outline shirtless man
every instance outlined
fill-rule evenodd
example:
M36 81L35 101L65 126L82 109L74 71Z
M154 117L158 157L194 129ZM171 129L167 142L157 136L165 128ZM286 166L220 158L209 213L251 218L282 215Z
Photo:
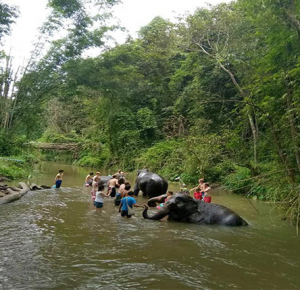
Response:
M211 196L210 191L211 189L208 183L205 183L204 188L204 199L203 197L204 202L209 203L211 203Z
M94 173L92 171L90 174L86 176L85 181L85 185L86 187L91 186L92 186L93 178Z
M128 193L131 188L131 186L129 182L124 182L126 183L121 185L119 190L121 197L121 198L126 197Z
M54 182L56 186L56 188L59 188L61 186L63 174L64 172L64 170L59 170L59 172L56 176L54 180ZM59 183L58 181L59 179Z
M116 193L116 186L120 186L118 182L117 176L115 173L110 180L109 180L107 184L108 188L108 193L109 193L111 197L115 197Z

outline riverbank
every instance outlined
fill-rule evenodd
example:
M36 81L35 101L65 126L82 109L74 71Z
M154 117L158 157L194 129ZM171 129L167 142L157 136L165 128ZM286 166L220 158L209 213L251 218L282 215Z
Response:
M28 156L23 156L25 157L0 157L0 177L9 179L10 180L16 180L25 179L29 177L32 173L33 167L33 165L38 161Z

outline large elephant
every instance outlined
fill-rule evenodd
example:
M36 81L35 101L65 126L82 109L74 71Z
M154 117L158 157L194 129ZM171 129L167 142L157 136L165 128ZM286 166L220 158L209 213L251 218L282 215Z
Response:
M147 212L148 208L147 205L143 212L144 219L159 220L167 216L169 221L174 221L187 222L199 224L215 224L227 226L237 226L248 225L246 221L233 211L226 207L218 204L206 203L205 202L193 199L191 196L183 194L175 194L171 199L167 201L161 209L159 209L157 213L150 217L149 217ZM148 202L148 206L153 206L156 202L160 202L166 197L163 195L158 197L150 199Z
M168 188L168 183L164 178L159 175L155 173L150 172L146 169L142 169L144 170L138 170L138 173L136 181L134 187L134 195L137 196L140 190L142 191L144 196L147 196L151 198L154 197L159 196L166 193Z

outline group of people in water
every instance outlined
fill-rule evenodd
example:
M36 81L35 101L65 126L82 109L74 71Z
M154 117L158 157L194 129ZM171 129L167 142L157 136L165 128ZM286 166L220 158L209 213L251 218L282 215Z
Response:
M199 179L198 184L198 186L190 190L189 193L193 191L194 191L193 195L195 199L200 200L202 200L207 203L211 203L211 188L209 184L204 182L204 179Z
M93 172L92 172L87 175L85 181L85 187L92 187L91 194L96 211L100 210L103 206L104 198L109 197L115 198L114 202L116 206L119 206L119 211L121 214L121 216L129 218L134 214L133 207L144 207L144 205L138 205L133 197L134 193L130 191L131 187L130 183L125 179L125 173L118 169L118 172L112 175L110 180L106 184L102 182L101 183L100 172L97 172L95 176ZM107 190L105 193L105 185L107 185Z
M96 172L96 176L92 171L87 175L84 183L86 187L92 187L91 195L95 209L98 211L103 207L104 198L111 197L115 198L114 201L115 205L119 207L119 211L121 214L121 216L129 218L134 214L133 207L145 207L145 205L138 205L136 201L133 197L134 193L131 190L131 186L125 176L125 172L118 170L118 172L112 175L108 182L106 183L101 180L100 172ZM198 186L189 190L187 189L185 184L182 184L182 188L180 190L181 193L190 195L193 191L193 197L198 200L202 200L207 203L211 203L211 189L208 183L205 182L204 179L199 179ZM55 178L53 188L60 188L62 183L62 178L65 170L59 170L59 171ZM170 190L167 192L167 196L164 201L165 202L172 198L174 192ZM163 207L164 203L158 205L157 208L159 209ZM107 190L105 192L105 186L107 186Z

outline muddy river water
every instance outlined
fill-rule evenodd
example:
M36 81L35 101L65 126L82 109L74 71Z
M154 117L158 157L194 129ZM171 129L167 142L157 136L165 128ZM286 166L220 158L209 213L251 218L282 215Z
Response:
M104 289L228 289L300 289L300 242L293 227L281 220L281 214L263 202L249 201L243 197L227 193L223 191L213 190L213 202L222 204L234 210L247 220L250 226L236 228L217 226L207 226L161 221L144 220L141 213L143 209L136 209L136 216L131 219L121 218L112 199L106 199L102 212L95 212L89 194L89 189L83 187L83 181L90 169L44 162L40 169L44 173L31 181L41 184L51 185L58 169L65 169L62 188L31 192L18 201L0 207L0 289ZM146 199L139 195L137 203L146 204ZM169 186L175 191L179 186L174 183ZM134 176L129 176L130 182L134 183ZM112 173L101 170L102 175Z

